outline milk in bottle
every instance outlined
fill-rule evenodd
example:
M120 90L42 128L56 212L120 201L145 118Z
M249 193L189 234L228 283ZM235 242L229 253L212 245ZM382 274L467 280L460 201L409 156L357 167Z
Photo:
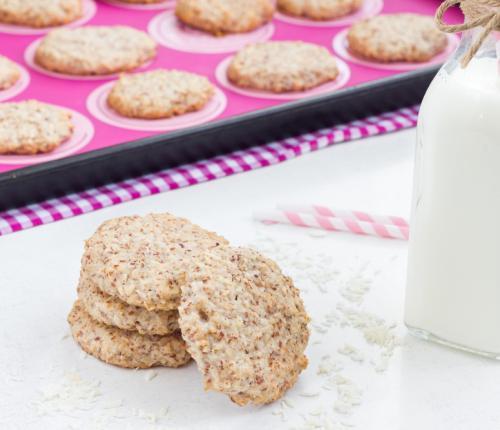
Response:
M456 54L440 71L428 89L422 104L418 124L414 191L409 253L405 321L411 332L421 337L500 359L500 59L500 40L498 32L493 31L465 67L459 63L481 30L475 30L464 36Z

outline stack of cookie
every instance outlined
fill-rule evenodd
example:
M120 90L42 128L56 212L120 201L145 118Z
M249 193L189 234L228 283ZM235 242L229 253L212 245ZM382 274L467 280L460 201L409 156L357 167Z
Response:
M181 366L193 358L204 376L205 388L223 392L239 405L268 403L281 397L295 382L308 363L304 353L309 337L308 318L298 291L290 278L286 277L275 263L253 250L231 247L225 239L187 221L168 214L124 217L105 222L85 244L77 300L68 318L74 338L85 351L106 362L123 367L144 368L160 365L171 367Z
M153 215L145 217L124 217L105 222L86 243L82 263L77 300L70 314L69 319L75 339L85 351L108 363L128 368L144 368L161 365L171 367L181 366L191 360L179 332L177 307L180 301L179 281L183 273L184 263L205 248L217 247L226 240L185 221L166 215Z

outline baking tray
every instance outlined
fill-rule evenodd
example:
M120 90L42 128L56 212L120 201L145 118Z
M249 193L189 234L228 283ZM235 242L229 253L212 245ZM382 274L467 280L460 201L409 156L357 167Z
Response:
M120 5L111 0L101 1L85 0L86 16L74 25L93 24L126 24L150 33L159 43L158 58L142 69L153 69L161 67L182 69L206 75L217 87L217 102L201 119L197 117L175 123L122 123L120 119L112 118L99 103L114 77L95 79L69 79L63 76L55 77L40 70L32 63L32 53L43 31L0 25L0 53L9 57L23 67L25 88L18 88L19 92L7 100L14 101L34 98L72 109L79 133L76 143L66 144L52 154L32 157L0 156L0 210L30 203L238 150L418 103L442 62L456 45L456 39L450 35L449 50L426 64L382 66L364 63L350 57L343 44L343 36L350 23L373 14L409 11L432 15L436 7L436 1L367 0L361 12L345 19L323 24L294 19L278 14L269 25L249 34L227 38L213 38L180 26L175 21L172 9L174 2L169 0L157 5L137 7ZM223 78L223 66L239 47L256 40L304 40L322 45L333 51L341 64L343 84L338 82L304 95L287 95L276 98L263 94L247 94L228 87Z

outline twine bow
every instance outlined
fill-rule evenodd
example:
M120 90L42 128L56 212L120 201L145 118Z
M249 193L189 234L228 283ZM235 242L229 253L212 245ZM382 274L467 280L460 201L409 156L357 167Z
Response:
M483 29L479 36L473 42L469 49L462 58L461 64L464 69L477 52L490 33L493 31L500 31L500 0L445 0L437 10L435 20L437 25L440 30L448 33L454 33L470 29L481 26ZM443 18L446 11L451 7L459 4L465 16L465 20L462 24L454 25L447 24L443 22Z

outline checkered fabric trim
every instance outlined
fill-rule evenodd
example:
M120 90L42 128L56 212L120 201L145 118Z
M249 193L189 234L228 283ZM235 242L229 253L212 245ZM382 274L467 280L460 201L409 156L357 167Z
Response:
M0 236L18 231L76 216L139 198L173 190L280 163L335 144L396 131L416 126L418 106L415 106L344 124L276 142L193 163L128 180L72 194L0 213Z

